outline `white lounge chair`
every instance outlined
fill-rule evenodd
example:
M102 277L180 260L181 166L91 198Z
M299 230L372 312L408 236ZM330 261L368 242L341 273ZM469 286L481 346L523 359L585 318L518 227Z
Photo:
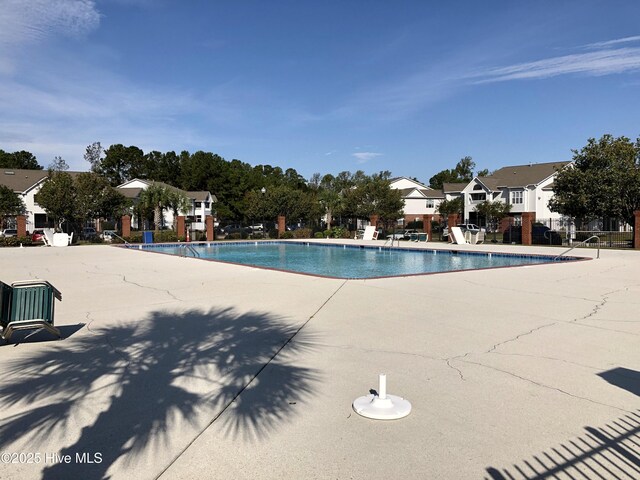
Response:
M378 232L375 226L366 226L362 237L362 240L377 240L378 236Z
M470 243L473 244L481 244L484 242L485 236L485 232L483 231L479 231L476 233L471 235Z
M459 244L467 244L469 243L466 239L460 227L451 227L450 229L449 236L452 241L452 243Z
M43 238L44 246L53 246L53 240L54 230L52 229L43 229Z

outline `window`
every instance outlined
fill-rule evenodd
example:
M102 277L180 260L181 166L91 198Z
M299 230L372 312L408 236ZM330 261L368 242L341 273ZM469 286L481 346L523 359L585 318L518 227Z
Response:
M429 200L426 200L426 208L435 208L435 200L431 199L427 199Z
M210 202L204 202L204 205L207 210L210 206Z
M511 194L511 204L523 204L523 191L512 191Z
M475 184L473 188L474 192L476 190L481 190L482 188L482 186L478 184L477 184L476 185Z
M201 208L202 202L195 202L195 208Z
M472 201L482 201L486 200L486 194L484 193L473 193L471 194L470 194Z

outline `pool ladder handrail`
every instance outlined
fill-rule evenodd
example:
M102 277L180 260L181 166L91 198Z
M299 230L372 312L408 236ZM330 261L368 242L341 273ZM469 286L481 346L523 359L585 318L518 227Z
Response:
M561 253L554 257L553 261L555 261L562 256L563 256L578 247L586 243L595 238L598 239L597 248L597 257L595 258L599 259L600 257L600 237L597 235L593 235L588 238L573 246L564 252Z
M118 235L117 234L112 232L110 235L114 236L118 238L124 242L124 244L130 244L130 242L129 242L122 237Z
M181 245L182 249L182 257L187 257L187 251L190 251L193 255L194 257L199 258L200 256L199 252L191 245L187 244L183 244Z

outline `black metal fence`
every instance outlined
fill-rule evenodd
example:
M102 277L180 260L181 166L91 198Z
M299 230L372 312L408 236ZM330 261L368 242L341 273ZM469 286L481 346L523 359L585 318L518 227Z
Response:
M602 219L587 221L574 220L566 218L536 219L531 226L533 245L568 246L579 245L586 248L592 247L607 248L633 248L633 229L623 221L616 219ZM521 217L508 217L499 222L487 223L479 219L478 226L486 230L488 238L500 243L513 244L522 244L522 226Z

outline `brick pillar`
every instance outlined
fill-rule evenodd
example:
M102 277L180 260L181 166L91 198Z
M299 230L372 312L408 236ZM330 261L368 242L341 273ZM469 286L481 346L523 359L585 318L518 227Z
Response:
M451 229L451 227L454 227L460 223L459 218L460 220L460 215L458 214L449 214L447 218L447 224L449 229Z
M634 210L634 219L633 240L633 248L636 249L640 249L640 210L636 210L635 212Z
M176 233L178 240L185 240L186 238L185 217L186 216L177 216L177 220Z
M205 215L206 233L206 237L207 241L211 241L215 240L214 231L214 221L213 216L209 215L207 215L206 217Z
M17 225L17 236L20 237L26 237L26 217L23 215L19 215L16 217Z
M535 212L522 212L522 245L532 245L532 236L533 224L535 221Z
M122 236L125 238L130 237L131 233L131 216L127 215L126 215L121 218L122 227Z
M431 223L433 219L434 215L430 214L427 214L423 215L423 230L427 235L427 239L432 242L432 236Z
M370 225L377 227L378 226L379 216L376 214L372 214L370 217Z
M277 221L278 219L278 236L280 239L286 230L286 217L282 215L279 215Z

